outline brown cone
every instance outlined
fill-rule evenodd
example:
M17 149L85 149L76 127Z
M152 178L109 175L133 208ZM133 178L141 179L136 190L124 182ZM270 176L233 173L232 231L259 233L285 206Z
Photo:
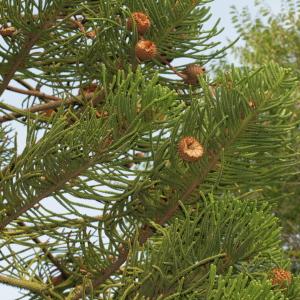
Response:
M90 39L95 39L97 34L96 35L96 31L94 30L90 31L89 31L85 33L86 37Z
M94 94L98 87L99 86L95 83L90 83L92 84L87 85L82 88L82 93L84 97L89 99L93 97Z
M281 287L282 288L286 287L287 285L291 283L292 279L292 275L291 272L288 271L280 268L276 268L271 271L272 273L272 285L277 285Z
M151 22L148 16L142 12L134 12L131 17L131 18L128 19L127 24L127 29L129 30L133 30L133 21L135 22L138 33L143 34L150 28L151 24Z
M58 276L51 278L51 283L54 285L52 286L56 286L60 284L64 281L64 279L63 275L58 275Z
M140 40L136 45L135 49L135 53L137 58L142 61L147 61L152 59L156 57L158 51L156 46L155 43L149 40Z
M54 113L55 115L55 110L51 109L48 109L44 111L43 114L45 117L49 117L50 118Z
M205 72L205 68L199 65L195 64L189 64L182 73L184 76L184 81L186 84L197 85L198 83L198 76L200 76L204 74Z
M191 162L199 160L203 155L204 154L204 150L202 145L193 137L189 136L185 137L184 137L179 141L178 146L178 148L179 156L185 161Z
M13 36L16 31L15 27L9 26L11 27L4 28L0 28L0 35L4 37Z

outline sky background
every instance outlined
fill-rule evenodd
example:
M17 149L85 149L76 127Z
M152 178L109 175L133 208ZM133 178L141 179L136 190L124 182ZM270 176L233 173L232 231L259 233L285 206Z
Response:
M231 21L230 8L233 5L240 9L246 6L248 6L251 13L254 17L257 13L254 4L254 0L215 0L211 5L212 18L211 18L210 22L215 22L219 18L221 18L220 28L224 26L224 30L219 37L220 41L225 44L228 39L234 39L238 36L233 26ZM20 295L17 289L0 285L0 300L16 300ZM269 4L275 14L280 11L281 0L266 0L265 2ZM232 57L229 58L233 61L229 62L234 62Z

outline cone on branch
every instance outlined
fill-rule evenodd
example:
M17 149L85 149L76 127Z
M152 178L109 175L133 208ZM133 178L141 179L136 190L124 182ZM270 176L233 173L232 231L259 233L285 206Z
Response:
M70 25L71 29L76 29L83 30L84 28L83 24L83 20L81 19L71 19L69 22L69 27Z
M96 111L96 117L99 118L107 118L109 115L110 114L106 111Z
M178 144L178 153L182 160L189 162L193 162L198 160L203 156L204 152L204 148L196 138L189 136L188 136L181 138L181 139Z
M141 61L148 61L153 59L157 56L158 52L157 47L155 43L149 40L139 40L135 47L135 53L137 58Z
M53 116L55 114L55 110L53 109L49 109L45 110L42 114L44 114L42 115L49 118Z
M279 242L281 237L277 218L267 200L281 197L281 187L298 173L295 168L297 157L293 145L294 129L298 130L294 117L293 92L297 83L292 74L273 63L253 71L247 68L230 68L226 77L227 66L207 77L200 61L208 65L224 53L221 49L211 50L218 42L208 40L219 32L213 24L210 31L205 22L210 16L207 1L178 0L156 1L68 1L67 8L62 1L40 1L48 5L34 7L27 1L3 1L0 11L4 26L15 25L19 34L3 39L0 93L0 125L11 117L12 124L0 126L0 222L1 242L0 284L9 282L28 291L28 297L76 300L85 298L126 299L192 299L196 298L233 299L270 299L293 292L297 281L287 270L269 268L275 265L288 265ZM26 133L26 144L19 145L16 135ZM23 100L14 99L14 93L22 94ZM247 118L244 122L239 121L242 111ZM196 63L182 66L187 59ZM14 124L20 120L21 132ZM36 17L29 15L33 8ZM62 9L65 17L59 16Z
M90 83L92 84L85 85L82 89L82 94L85 98L89 99L93 96L96 91L98 87L98 84L94 83Z
M271 271L271 275L272 285L275 286L279 286L280 288L284 288L291 284L292 279L292 275L291 272L281 268L275 268Z
M81 89L80 93L83 97L85 101L91 101L92 106L96 106L104 100L105 96L103 89L96 83L93 83L86 85L82 88Z
M204 75L206 70L205 68L197 64L190 64L182 71L183 79L186 84L195 85L199 84L198 83L198 77Z
M85 33L86 37L90 39L95 39L97 35L96 31L94 30L90 31L89 31Z
M51 279L51 283L53 286L57 286L64 282L65 279L63 275L61 274L55 277L52 277Z
M133 24L134 22L138 33L143 35L145 33L149 30L151 26L151 22L149 18L145 13L141 12L133 12L131 16L127 21L127 29L131 31L133 30Z
M0 30L0 35L4 37L12 37L16 32L16 28L12 26L8 26L10 27L1 27Z
M257 107L256 102L254 100L250 100L249 99L248 104L251 109L256 109Z

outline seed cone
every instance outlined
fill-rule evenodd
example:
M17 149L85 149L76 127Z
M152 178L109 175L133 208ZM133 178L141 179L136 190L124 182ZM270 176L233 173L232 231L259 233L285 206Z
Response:
M184 81L186 84L197 85L198 83L198 76L200 76L204 74L205 72L205 68L199 65L195 64L189 64L182 73L184 76Z
M291 272L288 271L280 268L276 268L271 271L272 275L272 285L277 285L281 287L282 288L286 287L287 285L291 283L292 279L292 276Z
M149 40L140 40L136 45L135 49L135 53L137 58L142 61L147 61L152 59L156 57L158 51L156 46L155 43Z
M4 37L8 37L8 36L10 37L14 35L16 31L16 28L11 26L10 27L4 28L5 27L0 28L0 35Z
M193 137L189 136L185 137L184 137L179 141L178 145L178 149L179 155L180 156L182 160L190 162L196 161L200 159L203 156L204 152L203 146Z
M134 12L132 15L132 17L128 19L127 24L127 29L129 30L133 30L133 22L135 22L138 33L143 34L150 28L151 24L151 22L148 16L142 12Z

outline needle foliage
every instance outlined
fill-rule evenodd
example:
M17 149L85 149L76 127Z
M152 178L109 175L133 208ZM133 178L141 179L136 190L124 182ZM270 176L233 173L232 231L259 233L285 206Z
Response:
M276 284L273 269L279 269L289 274L290 262L283 249L280 224L275 214L281 194L273 192L298 174L298 153L295 137L297 120L294 115L297 78L292 70L274 62L228 69L210 75L209 65L224 56L226 48L221 48L217 40L218 24L208 27L210 0L160 0L156 1L128 0L74 0L3 0L0 4L1 33L0 56L0 113L0 282L21 289L23 299L102 299L109 300L216 299L300 300L299 277ZM191 162L183 159L177 144L185 137L194 137L204 149L202 158ZM135 46L140 39L151 40L157 47L157 55L148 61L138 60ZM149 29L142 37L135 26L127 27L133 12L142 12L152 21ZM206 72L197 77L197 84L189 85L186 79L186 69L191 63L206 67ZM24 146L17 137L17 133L27 138ZM2 33L8 28L14 33L6 35ZM21 100L16 100L16 93L24 95Z

